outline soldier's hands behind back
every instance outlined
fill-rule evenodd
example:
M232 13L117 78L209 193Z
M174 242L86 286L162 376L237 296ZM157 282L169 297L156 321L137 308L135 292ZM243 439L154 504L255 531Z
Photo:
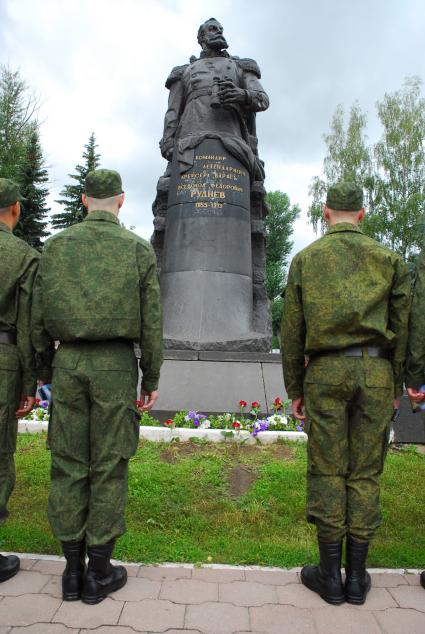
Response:
M291 410L292 414L296 419L301 420L305 419L304 408L304 397L302 396L297 399L292 400L291 406Z
M413 388L407 388L408 395L411 401L418 403L424 402L425 398L425 392L422 392Z
M150 394L144 390L141 390L139 403L140 403L139 407L138 407L140 411L148 411L151 409L158 397L158 392L153 390Z
M35 404L35 397L32 396L22 395L20 401L19 406L15 414L16 418L20 418L24 417L29 414L29 413L33 408Z

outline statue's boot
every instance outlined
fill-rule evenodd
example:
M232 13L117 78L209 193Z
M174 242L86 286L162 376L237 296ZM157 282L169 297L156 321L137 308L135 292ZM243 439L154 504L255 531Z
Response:
M346 581L345 585L346 601L351 604L360 605L364 604L368 593L371 587L371 578L366 569L366 562L369 546L369 542L365 541L363 542L355 540L352 536L347 535L347 549L346 556L347 560L346 569Z
M62 542L62 548L67 563L62 576L62 592L64 601L75 601L80 599L83 585L85 569L85 556L86 552L84 540L79 541L75 541Z
M420 576L420 582L423 588L425 589L425 571L423 571Z
M342 547L342 541L330 543L319 540L320 561L319 565L309 565L302 568L301 573L301 580L303 584L311 590L317 593L327 602L334 605L339 605L345 602L345 596L341 573Z
M11 578L17 574L20 568L20 561L18 557L14 555L10 555L6 556L0 554L0 582L3 582Z
M115 539L104 545L88 546L87 550L89 558L87 574L85 576L81 598L84 603L93 604L97 604L106 598L108 594L121 588L127 583L127 570L122 566L115 566L110 563L110 559L115 545Z

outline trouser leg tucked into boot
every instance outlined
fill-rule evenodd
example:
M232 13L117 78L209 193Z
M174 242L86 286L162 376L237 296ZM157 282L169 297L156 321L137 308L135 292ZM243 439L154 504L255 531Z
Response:
M87 573L85 577L81 598L83 602L90 604L97 604L106 598L108 594L117 590L124 586L127 580L127 570L122 566L114 566L109 562L115 545L115 540L104 545L88 546L87 550L89 558Z
M342 604L345 600L344 591L341 574L342 545L342 541L332 543L324 542L319 539L320 563L318 566L305 566L301 572L301 580L303 584L311 590L318 593L325 601L331 604L336 605Z
M77 541L62 542L62 548L67 563L62 578L62 584L63 600L68 601L80 600L83 583L85 570L85 540Z
M0 554L0 582L4 582L17 574L20 568L20 561L18 557L14 555L5 556Z
M346 601L351 604L360 605L364 604L367 594L371 587L371 579L369 574L366 570L366 561L368 552L369 542L363 542L355 540L352 536L347 535L347 550L346 581L345 587L346 597Z

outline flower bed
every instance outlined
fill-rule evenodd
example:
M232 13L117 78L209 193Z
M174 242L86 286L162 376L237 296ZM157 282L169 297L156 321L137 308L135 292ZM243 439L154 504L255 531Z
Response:
M259 402L253 401L250 408L245 400L239 401L239 413L226 413L208 416L194 410L186 410L177 412L173 418L162 423L154 417L154 413L142 412L140 419L140 436L147 439L157 441L169 441L175 439L188 440L195 437L217 442L225 440L232 440L252 443L256 441L267 443L274 442L280 438L299 440L306 440L307 436L304 431L304 422L295 420L288 412L291 401L276 397L273 403L273 414L266 416L260 415L261 406ZM27 417L20 422L19 430L34 433L47 428L48 416L48 402L37 399L36 407Z

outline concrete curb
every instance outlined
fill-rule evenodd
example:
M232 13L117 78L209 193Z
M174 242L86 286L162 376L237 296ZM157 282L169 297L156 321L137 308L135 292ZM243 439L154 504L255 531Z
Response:
M114 562L128 566L146 566L158 568L174 569L179 568L198 570L199 569L226 570L257 571L276 572L276 571L293 572L297 573L301 571L301 567L285 568L251 565L244 566L225 564L204 564L201 566L189 563L185 563L165 562L160 564L140 562L126 562L114 559ZM65 562L65 558L61 556L32 553L8 552L3 551L3 555L15 555L21 558L30 559L35 559L45 561L54 561ZM421 569L414 569L368 568L369 573L374 574L410 574L415 575L420 574Z
M301 442L306 442L307 436L304 432L292 431L273 431L259 432L255 438L247 431L233 432L233 436L227 435L231 430L206 429L174 428L141 426L139 433L140 438L155 442L170 442L176 439L183 441L188 441L192 439L209 441L214 443L223 442L233 442L254 445L258 442L262 444L272 444L280 440L289 440ZM48 422L39 422L27 420L20 420L18 423L18 432L35 434L43 432L47 432Z

